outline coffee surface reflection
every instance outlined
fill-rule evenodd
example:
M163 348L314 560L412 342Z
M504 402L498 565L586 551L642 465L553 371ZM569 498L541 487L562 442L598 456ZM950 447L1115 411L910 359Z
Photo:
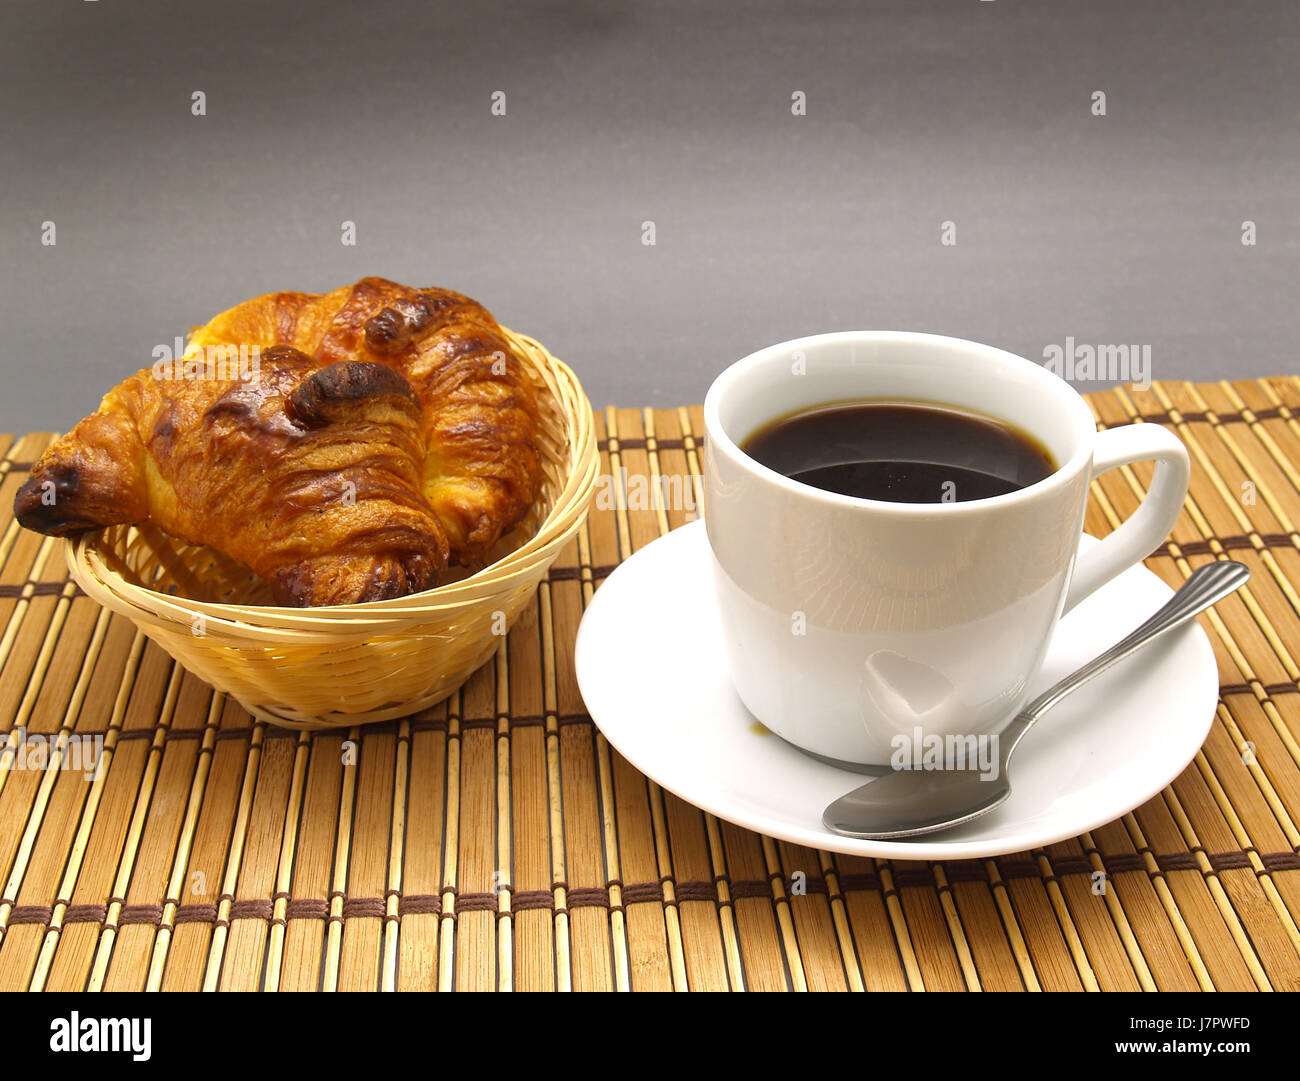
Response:
M961 502L1004 495L1043 480L1058 468L1048 451L1032 436L1005 422L970 411L930 403L887 401L831 403L781 417L759 429L742 443L742 449L761 464L811 487L854 497L901 503Z

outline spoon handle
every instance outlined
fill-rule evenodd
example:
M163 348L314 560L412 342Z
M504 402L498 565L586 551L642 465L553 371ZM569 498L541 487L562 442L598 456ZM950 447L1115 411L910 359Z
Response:
M1040 716L1082 685L1128 656L1156 637L1183 624L1245 583L1251 575L1246 565L1233 561L1217 561L1198 568L1161 609L1119 642L1044 692L1023 709L1003 736L1004 760L1009 757L1019 739Z

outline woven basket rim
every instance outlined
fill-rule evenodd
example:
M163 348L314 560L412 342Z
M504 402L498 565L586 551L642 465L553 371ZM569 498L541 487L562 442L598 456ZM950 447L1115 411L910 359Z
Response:
M65 556L71 574L83 591L108 608L130 618L161 626L191 623L197 615L239 639L254 631L259 640L282 638L287 643L313 639L328 640L344 634L377 630L390 633L405 624L425 621L432 612L449 611L479 603L535 572L538 563L552 563L559 549L581 525L594 492L599 461L592 408L575 373L534 338L502 327L503 333L527 346L521 352L535 373L551 390L568 433L568 472L550 510L533 535L489 565L460 580L402 597L358 604L303 608L207 601L159 591L127 581L103 556L104 529L65 540Z

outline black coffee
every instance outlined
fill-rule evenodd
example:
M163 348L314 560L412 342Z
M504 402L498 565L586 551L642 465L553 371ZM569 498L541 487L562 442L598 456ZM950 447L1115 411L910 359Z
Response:
M1034 438L1007 423L954 407L891 401L868 401L830 404L783 417L764 426L743 442L742 449L763 465L810 486L850 496L894 502L918 503L970 501L1009 493L1048 477L1057 468L1049 452Z

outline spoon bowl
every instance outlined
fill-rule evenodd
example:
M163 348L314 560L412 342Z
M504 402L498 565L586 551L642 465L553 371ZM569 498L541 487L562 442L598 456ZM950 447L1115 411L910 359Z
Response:
M828 805L823 817L824 824L833 831L871 839L905 838L959 825L989 812L1004 802L1011 795L1011 787L1003 771L994 779L988 779L978 770L898 770L865 785ZM869 832L863 830L863 823L869 823Z

